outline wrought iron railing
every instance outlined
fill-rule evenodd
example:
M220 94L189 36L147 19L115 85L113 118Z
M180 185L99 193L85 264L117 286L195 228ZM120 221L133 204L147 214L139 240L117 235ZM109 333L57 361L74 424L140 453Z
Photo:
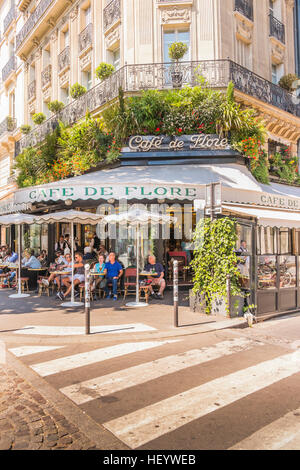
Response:
M121 68L104 81L98 84L78 99L73 101L62 110L58 116L53 116L20 140L16 146L16 154L20 153L25 147L33 146L45 139L46 135L56 128L59 119L67 125L73 124L85 115L87 111L94 112L117 97L121 86L125 93L135 93L147 89L171 89L174 85L178 86L178 78L180 74L181 85L195 86L205 81L206 85L212 88L225 89L231 80L234 84L236 89L243 93L247 94L299 117L300 117L300 106L294 96L282 88L255 74L249 70L229 60L211 60L198 62L181 62L179 68L175 69L171 63L166 63L135 65L127 65Z
M285 25L276 18L271 14L269 15L270 23L270 36L274 37L280 41L284 44L285 44Z
M12 55L6 65L3 67L2 72L2 80L3 82L7 79L11 72L16 70L17 64L17 60L15 55Z
M60 72L70 65L70 46L68 46L59 54L58 59L58 71Z
M103 25L104 31L105 31L111 27L121 16L121 0L113 0L104 8L103 13Z
M253 21L254 18L253 13L253 0L235 0L235 11L237 11L243 14L244 16L252 21Z
M3 26L3 32L5 33L6 31L9 27L12 22L16 17L17 10L16 9L15 5L12 5L8 13L4 19Z
M54 1L55 0L41 0L32 14L31 14L19 33L17 34L16 39L16 49L18 50L21 45L30 32L31 31L33 30L35 26L44 14L48 8Z
M0 123L0 138L4 133L9 132L13 132L16 128L16 120L15 118L7 117Z
M35 99L36 95L36 80L33 80L28 86L28 91L27 95L28 101Z
M92 45L93 39L93 25L91 22L79 35L79 53L80 53L86 49L91 45Z
M48 85L51 84L52 71L52 67L50 63L48 66L44 68L45 69L41 72L41 76L42 88L44 88Z

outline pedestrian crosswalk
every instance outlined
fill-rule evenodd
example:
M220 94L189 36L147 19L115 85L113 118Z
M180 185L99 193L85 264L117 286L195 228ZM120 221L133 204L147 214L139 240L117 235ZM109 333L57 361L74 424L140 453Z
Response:
M51 346L26 346L9 349L13 353L25 360L34 371L56 386L66 396L130 448L159 448L160 442L171 434L177 448L188 448L188 434L180 431L208 419L213 423L230 407L239 407L255 394L263 392L300 373L300 351L279 349L254 339L241 336L223 340L219 339L213 345L199 346L196 339L176 340L134 341L70 354L71 349ZM295 407L295 413L290 412L273 422L258 420L259 429L252 430L241 439L237 433L237 440L229 447L233 449L260 448L268 449L286 447L300 439L298 431L300 415ZM202 434L197 434L195 448L199 448ZM209 377L210 366L215 371L216 377Z

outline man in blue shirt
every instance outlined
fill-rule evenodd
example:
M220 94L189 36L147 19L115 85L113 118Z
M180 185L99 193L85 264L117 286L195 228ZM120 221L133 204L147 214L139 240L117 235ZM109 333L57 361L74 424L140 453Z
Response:
M166 287L166 283L164 277L164 269L161 263L156 262L156 260L155 256L151 255L149 255L148 260L148 262L145 267L145 271L152 273L152 272L156 273L148 280L151 280L151 284L149 286L150 291L151 295L152 296L157 299L163 299L163 294ZM155 286L159 286L159 293L155 294L152 286Z
M107 271L107 277L106 279L107 281L105 289L106 294L106 298L110 298L110 292L109 294L108 284L112 284L113 298L113 300L117 300L117 289L118 279L120 279L123 274L123 270L122 265L114 258L116 258L115 253L114 254L113 252L109 254L109 262L105 263L105 268Z

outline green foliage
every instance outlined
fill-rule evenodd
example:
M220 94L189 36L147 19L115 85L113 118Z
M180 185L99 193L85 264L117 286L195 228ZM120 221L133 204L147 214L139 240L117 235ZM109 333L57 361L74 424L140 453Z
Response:
M46 117L44 113L40 112L41 113L35 113L32 118L33 122L37 125L41 125L46 119Z
M292 183L298 182L299 177L298 170L298 158L291 154L290 148L286 146L283 146L280 152L277 152L269 158L270 163L271 167L270 172L273 175L278 177L282 180L287 182L291 184Z
M183 58L186 53L188 50L188 46L182 42L175 42L169 46L169 50L168 51L170 59L177 62L178 61L182 58Z
M81 96L85 94L87 91L86 87L85 87L77 82L71 87L70 88L70 94L73 99L77 99Z
M48 109L55 114L60 112L64 107L65 106L64 103L57 100L55 100L48 103Z
M194 236L195 249L194 252L194 258L191 263L194 274L193 281L194 284L193 291L198 297L203 296L205 300L205 309L207 314L211 314L213 300L223 297L227 303L226 292L226 283L227 275L230 275L231 285L231 295L236 296L241 294L239 283L240 274L237 265L238 259L235 251L237 239L235 223L234 219L224 218L220 218L212 221L209 219L204 219L198 223Z
M29 125L24 125L26 124L22 125L21 124L20 129L22 133L22 134L26 135L30 133L31 129L31 126Z
M113 65L103 62L99 64L100 65L96 68L95 73L97 78L102 81L106 79L112 75L115 71L115 67Z
M299 77L295 74L290 73L288 74L283 76L279 81L279 86L286 90L290 92L293 92L298 87L296 83L299 79Z

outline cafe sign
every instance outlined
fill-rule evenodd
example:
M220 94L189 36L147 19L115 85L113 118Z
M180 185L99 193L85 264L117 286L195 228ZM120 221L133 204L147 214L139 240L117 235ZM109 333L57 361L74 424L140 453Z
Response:
M227 138L221 137L215 134L198 134L194 135L172 136L158 135L160 136L142 136L138 135L130 137L128 143L128 150L124 149L125 151L144 152L144 153L151 152L164 152L168 151L172 152L185 151L192 152L190 151L217 150L230 150L231 148Z

